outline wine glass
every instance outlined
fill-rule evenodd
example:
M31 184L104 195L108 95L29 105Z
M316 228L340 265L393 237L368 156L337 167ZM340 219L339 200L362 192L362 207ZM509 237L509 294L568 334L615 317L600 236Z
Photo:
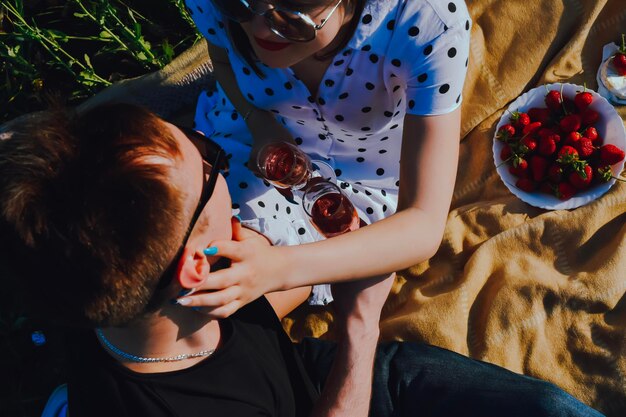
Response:
M348 198L337 185L321 178L310 181L303 196L302 202L305 211L310 218L312 223L320 233L328 238L358 229L360 221L358 214L355 208Z
M311 162L308 156L296 146L290 143L284 142L278 142L265 145L260 150L257 156L257 166L258 170L264 178L278 188L290 188L294 190L298 190L305 186L311 177L313 172Z

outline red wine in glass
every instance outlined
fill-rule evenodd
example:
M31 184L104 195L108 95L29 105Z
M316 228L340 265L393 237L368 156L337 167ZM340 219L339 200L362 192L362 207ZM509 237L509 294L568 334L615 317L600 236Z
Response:
M320 182L309 187L305 193L303 200L305 210L310 217L313 224L320 233L327 237L333 237L357 229L360 221L356 209L348 199L335 184L328 182Z
M258 154L257 166L263 177L275 186L279 188L287 188L298 189L304 187L311 176L312 172L311 163L307 155L294 145L284 142L278 142L269 144L263 147Z

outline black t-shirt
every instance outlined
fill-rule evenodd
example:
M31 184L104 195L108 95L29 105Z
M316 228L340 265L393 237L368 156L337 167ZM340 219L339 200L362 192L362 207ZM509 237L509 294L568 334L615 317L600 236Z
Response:
M134 372L122 366L102 348L92 330L71 331L68 335L70 354L70 375L68 385L70 417L176 416L193 417L222 416L233 417L264 416L287 417L303 417L308 415L318 394L307 376L301 361L268 301L262 297L220 323L224 342L214 354L190 368L169 372L147 374Z

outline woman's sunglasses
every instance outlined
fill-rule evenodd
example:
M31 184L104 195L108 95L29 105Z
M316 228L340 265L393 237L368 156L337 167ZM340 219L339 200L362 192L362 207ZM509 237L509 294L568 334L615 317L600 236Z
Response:
M212 0L215 5L226 17L237 22L243 22L251 20L256 15L264 17L267 24L271 31L282 38L292 41L301 42L307 42L315 39L317 31L323 28L325 24L342 2L344 0L339 0L318 26L309 15L301 12L288 10L271 4L263 0Z

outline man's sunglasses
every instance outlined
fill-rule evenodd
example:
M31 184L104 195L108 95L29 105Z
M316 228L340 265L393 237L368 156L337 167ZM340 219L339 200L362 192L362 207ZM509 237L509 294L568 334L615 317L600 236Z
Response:
M301 42L307 42L315 39L317 31L323 28L325 24L342 2L344 0L339 0L319 25L315 23L309 15L301 12L288 10L274 5L263 0L212 0L215 5L226 17L237 22L245 22L250 20L256 15L264 17L267 24L271 31L282 38L292 41Z
M182 131L198 150L202 158L203 170L203 184L200 198L189 225L186 231L181 244L176 254L171 263L165 271L158 285L158 289L163 289L169 285L174 275L180 258L188 241L192 231L200 216L204 208L212 196L219 173L222 172L226 173L229 170L228 161L222 148L216 143L203 135L192 129L181 126L175 126Z

